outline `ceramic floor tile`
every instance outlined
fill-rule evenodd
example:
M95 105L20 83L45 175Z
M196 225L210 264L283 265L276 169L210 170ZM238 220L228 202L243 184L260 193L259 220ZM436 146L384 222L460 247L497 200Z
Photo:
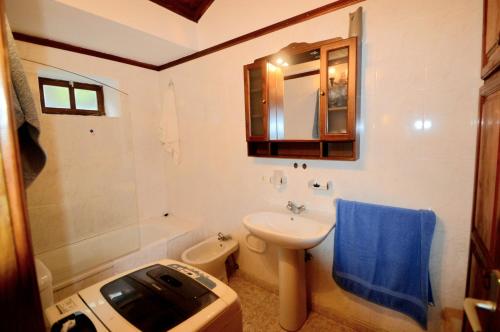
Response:
M243 332L279 332L286 331L279 326L278 317L279 319L279 300L277 295L262 288L252 283L238 275L231 277L229 286L238 293L242 305L243 315ZM310 312L307 320L303 326L299 331L304 332L328 332L332 331L347 332L355 332L355 330L332 320L315 312Z

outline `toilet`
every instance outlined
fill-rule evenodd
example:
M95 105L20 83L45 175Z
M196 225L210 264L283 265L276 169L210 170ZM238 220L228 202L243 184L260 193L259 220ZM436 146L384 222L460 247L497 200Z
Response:
M45 309L53 305L54 300L53 295L52 275L50 271L43 262L36 258L35 259L35 267L37 278L38 286L40 294L41 303L43 312L45 313ZM48 321L45 320L46 326Z
M238 249L238 242L233 239L219 240L217 236L213 236L198 244L184 251L181 256L182 261L188 264L196 267L210 274L223 282L228 283L228 279L225 264L226 258Z

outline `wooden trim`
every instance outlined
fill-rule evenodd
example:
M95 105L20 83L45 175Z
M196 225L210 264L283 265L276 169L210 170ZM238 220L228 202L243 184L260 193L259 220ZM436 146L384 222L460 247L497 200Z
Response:
M13 95L6 38L4 1L0 0L0 143L0 284L0 308L2 315L0 322L0 331L44 331L44 324L36 276L28 217L17 133L14 117Z
M300 62L295 61L291 61L295 56L304 53L314 50L320 51L321 46L327 44L332 43L338 41L345 40L340 37L336 37L312 43L298 42L294 42L283 48L277 52L258 58L253 62L255 62L263 60L268 62L275 63L276 58L281 57L287 59L289 64L292 65ZM319 55L317 60L320 59ZM275 66L278 64L274 64Z
M18 32L12 32L16 40L59 49L72 52L91 56L152 70L161 71L196 59L242 43L285 28L329 13L364 1L366 0L339 0L331 3L303 13L262 28L248 33L213 46L158 66L98 51L48 39L34 36Z
M49 114L77 115L104 116L105 112L104 95L102 86L93 84L74 82L71 85L71 81L53 79L41 77L38 78L39 84L39 90L41 107L42 113ZM59 86L68 88L70 101L70 108L60 108L46 107L43 88L44 85ZM82 89L96 92L97 104L97 110L92 110L78 109L76 106L75 93L74 89Z
M22 33L17 32L13 32L14 38L17 40L34 44L50 47L72 52L96 57L117 62L152 70L158 70L159 66L138 61L114 55L77 46L44 38L34 36Z
M482 39L481 64L482 68L484 68L487 63L486 48L486 28L487 24L488 8L488 0L483 0L483 20L482 25L483 23Z
M295 74L286 76L284 76L284 80L287 80L299 78L307 76L315 75L319 75L320 74L320 70L318 69L319 70L315 70L299 73Z
M497 70L500 66L500 47L497 46L496 48L486 61L486 63L482 69L481 73L481 77L484 81L485 80Z
M486 97L494 93L499 90L500 90L500 71L499 71L484 82L484 84L480 89L480 96L485 97Z
M272 58L276 56L293 57L300 54L314 50L320 51L321 46L338 41L344 40L340 37L331 38L311 43L301 42L294 42L283 48L278 52L267 56L264 58L268 58L268 61L271 61ZM318 58L319 60L319 55Z
M170 0L150 0L158 5L163 7L196 23L198 23L199 20L210 6L214 0L201 0L199 4L195 8L191 8L182 1Z
M162 70L173 67L186 62L217 52L224 49L262 36L282 29L320 16L364 1L366 0L339 0L317 8L295 16L265 27L216 45L162 65L158 66L158 70Z
M205 0L198 6L194 17L195 17L197 23L199 20L204 14L212 4L215 1L213 0Z

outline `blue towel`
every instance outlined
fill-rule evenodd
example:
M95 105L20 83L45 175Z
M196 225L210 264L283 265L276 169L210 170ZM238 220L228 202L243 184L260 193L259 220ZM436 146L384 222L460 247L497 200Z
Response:
M337 204L336 227L334 241L334 248L333 277L339 286L348 291L373 302L403 313L415 319L423 328L427 330L427 310L428 304L433 302L429 276L429 260L431 244L436 218L434 212L425 210L413 210L342 200L338 199Z

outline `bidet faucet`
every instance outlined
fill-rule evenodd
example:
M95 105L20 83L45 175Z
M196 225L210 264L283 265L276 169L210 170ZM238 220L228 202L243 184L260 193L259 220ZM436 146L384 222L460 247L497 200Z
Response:
M287 209L291 211L291 212L295 214L299 214L307 209L306 208L304 205L300 205L300 206L291 201L288 201L287 206L286 204Z
M221 232L220 232L216 235L218 236L218 240L221 241L226 241L232 238L231 237L230 235L225 235Z

